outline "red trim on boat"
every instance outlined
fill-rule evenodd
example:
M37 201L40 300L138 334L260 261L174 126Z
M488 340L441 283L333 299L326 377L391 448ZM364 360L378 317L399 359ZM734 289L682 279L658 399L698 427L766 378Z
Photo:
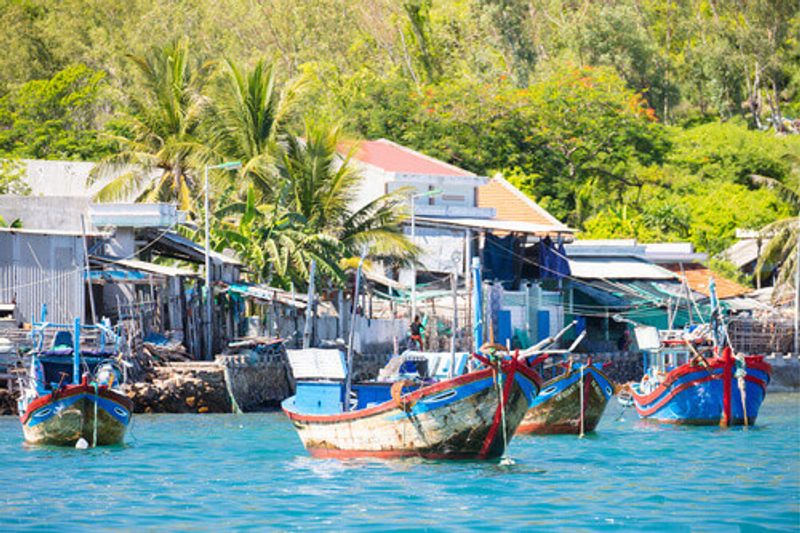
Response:
M652 393L643 396L637 395L637 399L644 404L648 404L658 399L662 392L661 389L668 389L675 381L688 374L704 370L709 373L714 369L724 369L724 361L720 358L712 358L707 360L709 367L696 366L689 363L680 366L669 372L663 382ZM747 367L765 372L770 376L772 369L770 365L763 361L763 356L748 356L745 358Z
M23 424L27 422L34 411L50 403L66 398L82 394L95 394L95 390L94 386L83 383L76 385L67 385L49 394L41 396L31 401L26 410L19 418ZM101 397L119 404L130 412L133 412L133 402L125 395L113 390L109 390L107 386L102 385L97 388L97 394Z
M720 424L723 426L728 426L731 420L731 395L732 397L731 387L733 376L732 368L733 364L732 352L731 347L727 346L723 349L722 356L723 372L722 376L723 384L723 415Z
M410 450L349 450L326 448L309 448L308 451L314 458L329 459L379 458L392 459L396 458L417 457L428 459L481 459L475 454L459 454L429 453Z
M357 419L378 414L396 409L397 405L393 399L381 404L365 409L330 415L307 415L283 409L290 419L305 422L330 423ZM486 368L424 387L405 395L409 403L413 403L426 396L486 378L491 376L491 369Z
M708 374L700 378L683 383L671 391L654 405L646 408L640 408L638 404L648 404L644 400L633 391L633 395L637 402L636 408L640 415L644 416L648 416L656 412L678 394L683 391L698 384L710 381L713 379L721 379L721 377ZM746 376L745 380L759 385L766 390L766 382L753 376ZM666 388L663 384L658 387L654 393L662 394Z
M482 459L486 457L493 442L504 415L503 410L507 404L514 378L515 373L519 364L516 359L512 359L505 370L501 366L500 373L506 373L506 381L503 393L502 403L499 401L492 424L478 456Z

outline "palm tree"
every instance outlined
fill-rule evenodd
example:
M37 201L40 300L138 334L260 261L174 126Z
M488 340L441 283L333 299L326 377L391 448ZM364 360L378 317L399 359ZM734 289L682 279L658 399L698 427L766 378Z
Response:
M775 285L774 300L780 300L790 288L794 288L794 273L798 266L798 250L800 235L800 167L794 166L788 184L773 178L755 175L751 176L752 180L757 184L771 188L785 201L791 206L791 210L799 215L781 219L767 225L760 230L761 235L768 242L762 249L756 267L756 275L760 275L766 264L779 266L779 273Z
M206 122L207 132L215 153L220 159L242 161L242 168L238 176L246 179L237 181L246 188L247 184L255 184L259 193L276 187L275 177L274 158L277 151L276 138L281 120L285 117L301 84L297 82L290 83L282 94L277 88L274 66L268 66L262 59L250 70L244 70L230 61L225 61L218 72L217 84L212 95Z
M350 161L357 144L343 157L338 154L344 144L340 127L307 123L303 139L293 135L286 136L276 163L282 187L273 190L270 200L301 216L306 222L306 231L315 234L326 234L336 239L341 245L341 259L357 256L365 245L371 256L405 262L412 259L418 249L404 236L402 225L407 215L402 191L384 195L357 209L352 209L362 177Z
M206 101L200 93L205 69L191 61L187 39L181 39L160 48L154 47L144 56L128 56L143 76L143 91L131 93L130 112L124 118L124 134L113 137L120 143L120 151L103 160L93 172L92 180L107 178L123 169L123 173L114 178L97 193L96 200L111 201L127 198L135 194L137 201L177 201L181 209L189 211L194 207L192 201L199 188L195 172L207 154L207 149L199 137L199 128Z
M288 289L292 282L300 287L307 282L309 273L307 267L313 258L329 272L339 272L337 259L340 248L337 240L325 234L317 234L305 231L307 222L300 216L287 210L278 204L267 204L257 205L255 188L252 184L247 188L245 201L238 201L232 188L220 201L221 208L216 211L212 220L212 243L215 249L220 250L230 246L248 266L256 280Z

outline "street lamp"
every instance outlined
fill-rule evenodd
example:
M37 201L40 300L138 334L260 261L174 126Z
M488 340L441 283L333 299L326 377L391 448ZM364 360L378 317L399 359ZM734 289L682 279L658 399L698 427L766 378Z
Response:
M443 191L440 189L434 189L422 193L418 193L410 195L411 211L411 239L414 244L416 235L415 230L415 198L430 197L440 195ZM411 302L411 320L413 321L416 315L416 279L417 275L416 268L416 262L412 262Z
M233 170L241 168L241 162L236 161L232 162L227 162L216 165L206 165L204 173L204 182L205 186L204 203L205 233L205 273L206 305L206 350L207 360L211 360L213 355L212 342L212 327L213 299L211 289L210 256L209 187L208 172L215 169Z

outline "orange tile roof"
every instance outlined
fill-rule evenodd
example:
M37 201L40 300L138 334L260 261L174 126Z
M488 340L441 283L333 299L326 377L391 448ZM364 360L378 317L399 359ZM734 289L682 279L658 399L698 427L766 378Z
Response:
M713 277L716 286L717 298L723 299L741 296L753 291L752 289L743 286L731 280L720 276L701 264L683 264L683 270L687 282L692 290L710 297L709 282L709 278ZM666 264L662 266L675 273L680 277L681 275L681 264Z
M494 177L486 184L478 187L478 207L485 208L494 208L496 212L495 218L501 220L516 221L565 227L563 224L502 177Z

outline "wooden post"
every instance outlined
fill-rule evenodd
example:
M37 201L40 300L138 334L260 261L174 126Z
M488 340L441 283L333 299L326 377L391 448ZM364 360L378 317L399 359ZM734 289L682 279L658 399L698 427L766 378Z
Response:
M454 374L455 357L456 347L456 338L458 326L458 308L457 293L458 271L455 267L451 276L451 289L453 301L453 310L450 355L450 361L448 377L452 378Z
M353 347L355 335L355 331L357 307L357 302L360 289L360 281L363 264L366 254L365 249L361 256L356 275L354 294L354 304L352 312L352 319L350 324L349 337L347 349L347 368L345 393L344 402L344 411L350 411L350 395L352 387L353 367Z
M346 322L344 299L344 290L340 288L337 292L337 312L338 316L337 325L337 338L343 339L344 337Z
M307 349L310 348L313 322L313 305L315 294L315 281L316 263L313 259L310 264L310 269L308 291L308 298L305 317L306 321L304 326L303 341L303 349Z

